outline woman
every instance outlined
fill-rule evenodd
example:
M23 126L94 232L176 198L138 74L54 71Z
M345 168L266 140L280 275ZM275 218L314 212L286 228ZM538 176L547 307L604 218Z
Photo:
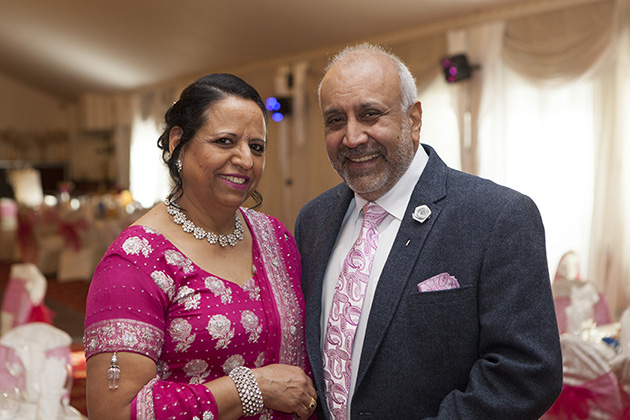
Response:
M176 103L166 112L166 129L157 142L175 185L165 202L158 205L119 235L98 265L88 294L84 337L87 366L87 398L89 419L235 419L243 416L264 419L308 418L315 412L316 396L304 347L303 316L304 305L300 289L301 263L293 237L277 219L240 206L251 196L259 205L262 199L256 189L265 165L267 115L259 94L243 80L223 73L203 77L185 89Z

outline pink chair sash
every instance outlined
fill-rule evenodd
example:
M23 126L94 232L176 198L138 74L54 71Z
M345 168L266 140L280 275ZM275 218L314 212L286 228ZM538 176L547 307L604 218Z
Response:
M34 306L32 302L29 294L25 286L25 281L21 279L11 278L7 286L3 299L2 308L3 312L8 312L14 316L13 320L12 327L26 323L29 319Z
M593 306L593 320L596 325L604 325L612 322L609 306L605 294L599 293L599 301ZM570 305L571 301L569 296L560 296L554 298L555 309L559 332L561 334L568 332L568 323L565 309Z
M2 311L13 315L13 319L10 328L30 322L44 322L49 324L53 323L54 313L45 305L43 301L34 306L28 291L25 286L26 282L22 279L16 278L11 278L4 293L2 305Z
M590 419L592 409L596 409L602 412L609 413L611 419L627 419L623 415L624 411L630 407L630 395L623 391L613 372L610 372L577 386L564 385L561 394L554 404L542 418L542 420L559 420Z

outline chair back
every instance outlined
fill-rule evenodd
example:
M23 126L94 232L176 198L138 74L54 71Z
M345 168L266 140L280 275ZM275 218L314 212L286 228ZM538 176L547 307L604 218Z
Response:
M563 388L560 396L541 420L587 419L598 420L622 419L624 411L630 407L630 396L623 389L614 373L611 371L610 360L594 346L570 334L563 334L561 338L563 361Z
M0 346L10 350L7 354L12 350L18 357L24 372L24 388L26 399L29 403L41 404L41 401L53 395L59 396L59 403L69 404L69 400L72 382L71 345L72 339L68 333L49 324L38 322L32 322L12 328L0 338ZM15 361L15 357L11 355L11 360ZM4 366L0 366L1 371Z
M43 302L47 289L47 280L35 264L29 263L23 264L13 264L10 271L9 280L3 296L2 306L0 312L0 336L12 328L33 321L51 322L53 318Z

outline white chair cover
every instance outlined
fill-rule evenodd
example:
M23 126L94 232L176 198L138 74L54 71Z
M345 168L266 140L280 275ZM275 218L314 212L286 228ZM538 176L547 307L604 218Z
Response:
M32 310L42 304L47 290L47 280L35 264L28 263L26 264L12 264L8 283L4 294L2 306L0 313L0 336L13 327L27 323L30 319Z
M596 347L570 334L562 334L561 340L563 359L563 392L550 411L541 419L586 418L593 420L608 420L620 415L628 407L629 397L622 389L616 377L611 370L609 355ZM578 417L580 412L588 417Z
M24 390L27 403L38 405L40 413L47 413L39 418L56 419L62 413L69 404L70 393L72 381L72 367L70 358L72 338L66 332L46 323L33 322L16 327L10 330L0 338L0 346L12 349L17 353L24 369L25 383Z

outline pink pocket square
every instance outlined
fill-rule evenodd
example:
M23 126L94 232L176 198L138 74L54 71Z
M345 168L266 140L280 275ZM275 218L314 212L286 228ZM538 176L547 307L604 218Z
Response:
M447 273L442 273L421 282L417 286L419 292L435 291L446 290L450 289L459 288L460 286L456 278L452 276Z

